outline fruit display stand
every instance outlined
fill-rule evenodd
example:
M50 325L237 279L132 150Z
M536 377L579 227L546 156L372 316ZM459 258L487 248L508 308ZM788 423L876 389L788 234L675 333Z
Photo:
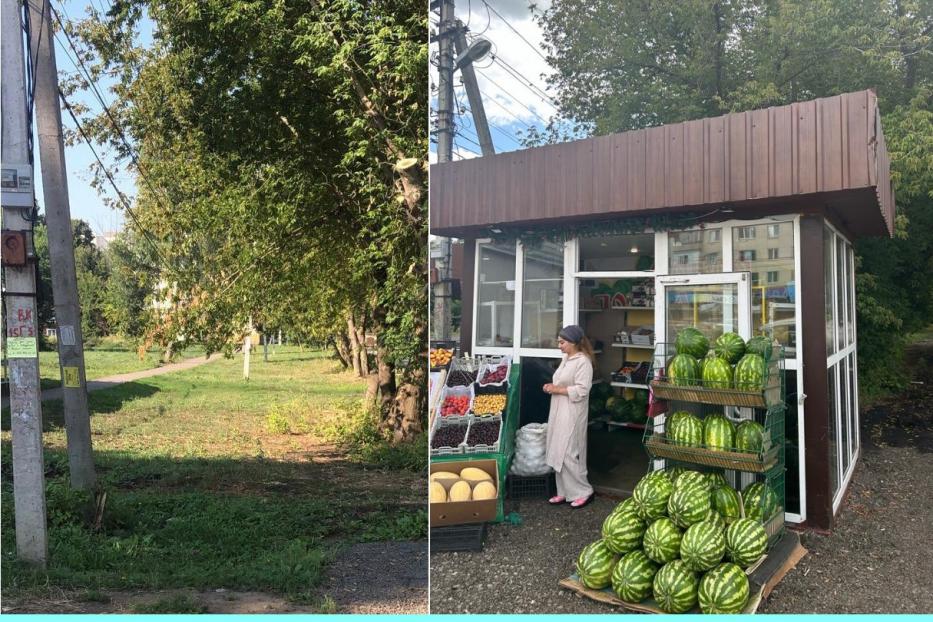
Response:
M495 460L498 468L498 476L497 489L498 493L496 517L492 522L500 522L504 520L504 501L506 489L506 475L510 468L514 450L514 439L519 416L519 392L520 364L514 363L510 366L508 381L509 388L505 410L501 417L502 421L497 451L465 453L461 452L430 456L431 464L460 461L486 460L490 459ZM474 418L473 420L481 421L489 418Z

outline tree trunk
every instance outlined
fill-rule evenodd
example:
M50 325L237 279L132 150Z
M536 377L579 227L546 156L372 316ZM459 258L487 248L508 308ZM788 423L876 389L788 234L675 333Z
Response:
M351 354L349 344L347 340L347 335L340 333L334 337L334 346L339 359L344 369L347 369L351 367Z
M366 323L365 322L365 316L363 316L357 324L356 327L356 339L360 347L360 363L361 375L364 377L368 377L370 373L369 357L366 345L365 332Z
M397 387L395 375L395 368L388 358L388 352L384 345L379 344L377 348L376 360L377 366L377 373L379 389L379 411L383 429L385 429L387 422L387 416L391 411L395 399Z
M379 394L379 377L377 373L374 372L367 375L367 387L364 398L364 406L369 407L375 405Z
M388 414L383 421L383 428L392 434L392 442L397 443L411 440L423 431L424 396L423 385L423 372L417 372L412 375L413 382L402 384L398 391Z
M352 365L355 374L360 377L365 377L360 364L360 344L357 338L357 332L352 313L347 317L347 337L350 345Z
M170 340L165 347L162 358L162 364L170 364L174 355L174 341Z
M269 354L268 339L267 335L264 330L263 335L263 350L264 362L268 362L269 358Z

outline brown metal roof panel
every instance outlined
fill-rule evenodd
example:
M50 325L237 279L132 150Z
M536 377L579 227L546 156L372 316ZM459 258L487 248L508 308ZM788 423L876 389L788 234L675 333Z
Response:
M768 109L770 126L769 135L771 146L769 157L770 174L772 179L770 186L769 196L788 196L794 193L795 176L797 153L795 137L795 131L794 110L789 106Z
M820 116L820 126L821 134L819 143L822 148L820 152L820 191L830 191L842 189L843 152L842 145L843 140L842 121L842 95L817 101Z
M847 98L847 129L846 133L848 149L847 183L845 187L862 187L870 185L868 135L871 122L868 114L869 100L869 91L859 93L849 94ZM855 148L860 145L866 148Z
M748 199L748 175L754 164L748 156L747 127L748 113L742 113L726 116L728 131L727 154L727 179L728 197L730 201L742 201Z

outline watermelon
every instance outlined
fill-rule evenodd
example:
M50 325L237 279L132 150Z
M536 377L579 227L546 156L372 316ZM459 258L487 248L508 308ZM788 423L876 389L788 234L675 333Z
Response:
M716 357L704 359L701 374L704 388L718 388L727 389L731 387L732 383L733 371L731 366L724 358Z
M687 468L677 465L666 470L668 474L676 489L677 484L677 480L683 473L687 472Z
M696 359L701 359L706 356L709 349L709 339L694 327L687 327L680 331L675 338L675 348L677 353L690 355Z
M653 579L660 566L647 557L642 550L633 550L627 554L616 564L611 577L612 589L621 600L632 603L640 602L649 596L651 592Z
M603 541L610 551L620 554L625 554L639 547L647 525L636 513L628 511L612 512L604 521L602 527L602 533Z
M711 502L712 508L724 518L727 523L731 523L740 517L742 509L738 494L730 485L715 487L711 493Z
M777 495L764 483L758 481L747 486L742 492L743 505L745 517L761 522L764 522L771 518L777 509L778 503Z
M663 470L656 470L647 473L640 481L662 479L667 480L667 482L673 484L673 482L667 472Z
M704 521L709 522L713 524L719 529L724 532L727 526L725 520L722 515L711 507L710 511L704 519Z
M746 345L743 339L739 335L734 332L726 332L717 339L714 345L713 350L717 356L725 360L731 365L736 364L746 352Z
M745 568L753 564L764 554L767 547L768 538L763 526L754 520L746 518L740 518L727 527L725 534L726 550L730 559L737 564Z
M664 565L655 576L653 582L653 593L660 609L668 613L684 613L694 607L697 602L698 583L696 574L686 566L682 560L675 560Z
M612 514L619 513L631 513L638 514L638 507L635 501L631 496L618 504L613 510Z
M598 383L593 385L590 391L591 400L593 397L607 401L610 397L614 397L613 393L613 389L611 385L607 383Z
M685 529L705 518L711 508L709 492L705 489L694 486L689 486L674 490L669 499L667 508L669 517L680 527Z
M687 529L682 538L680 548L680 556L686 566L692 570L700 572L708 570L719 564L725 554L726 548L724 532L715 522L703 520L694 524Z
M709 482L705 474L698 471L690 470L682 473L675 484L674 489L682 489L691 487L700 489L707 493L710 489Z
M734 446L734 424L722 415L710 415L705 418L704 423L704 442L707 449L714 451L731 451Z
M764 426L750 419L739 424L736 429L735 436L735 446L738 451L750 453L759 453L762 451L765 432Z
M617 559L616 554L612 552L602 540L598 540L587 545L581 552L577 560L576 569L582 583L592 589L601 589L610 585L612 571Z
M761 355L752 353L744 355L735 368L734 375L734 388L744 391L761 391L764 387L766 375L766 365L764 360Z
M698 592L698 599L701 611L705 614L730 613L739 613L743 611L749 597L750 590L748 578L743 570L735 564L723 563L706 573L700 581Z
M728 482L722 472L709 472L705 474L711 490L719 486L728 485Z
M746 353L752 353L760 355L765 361L769 361L771 359L772 351L772 342L768 337L759 335L751 338L747 343L745 349Z
M674 430L674 435L667 434L667 438L675 444L687 446L698 447L702 445L703 439L703 425L701 420L693 415L687 414L686 416L679 419Z
M696 358L688 354L678 354L671 359L668 363L667 370L668 379L671 384L678 386L693 386L697 384L697 380L699 376L699 365Z
M646 530L643 539L643 549L646 555L654 561L663 564L675 559L679 553L682 531L670 518L661 517L650 524Z
M639 481L633 492L633 497L639 509L638 514L643 520L650 521L663 516L667 507L667 503L673 489L673 486L663 471L656 471L660 476L650 474Z

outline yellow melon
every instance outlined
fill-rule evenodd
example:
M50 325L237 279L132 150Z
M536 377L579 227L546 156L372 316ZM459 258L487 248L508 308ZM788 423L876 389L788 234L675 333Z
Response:
M430 483L430 503L443 503L447 501L447 494L445 488L440 482L435 481Z
M442 471L438 471L431 474L430 479L432 481L450 479L455 480L461 478L457 473Z
M491 481L481 481L474 486L472 496L474 500L483 500L494 499L497 495L495 487Z
M461 470L460 475L461 478L471 480L492 480L492 476L486 472L478 468L472 467L467 467Z
M450 489L449 494L449 501L467 501L471 500L471 488L468 482L461 480L455 483Z

